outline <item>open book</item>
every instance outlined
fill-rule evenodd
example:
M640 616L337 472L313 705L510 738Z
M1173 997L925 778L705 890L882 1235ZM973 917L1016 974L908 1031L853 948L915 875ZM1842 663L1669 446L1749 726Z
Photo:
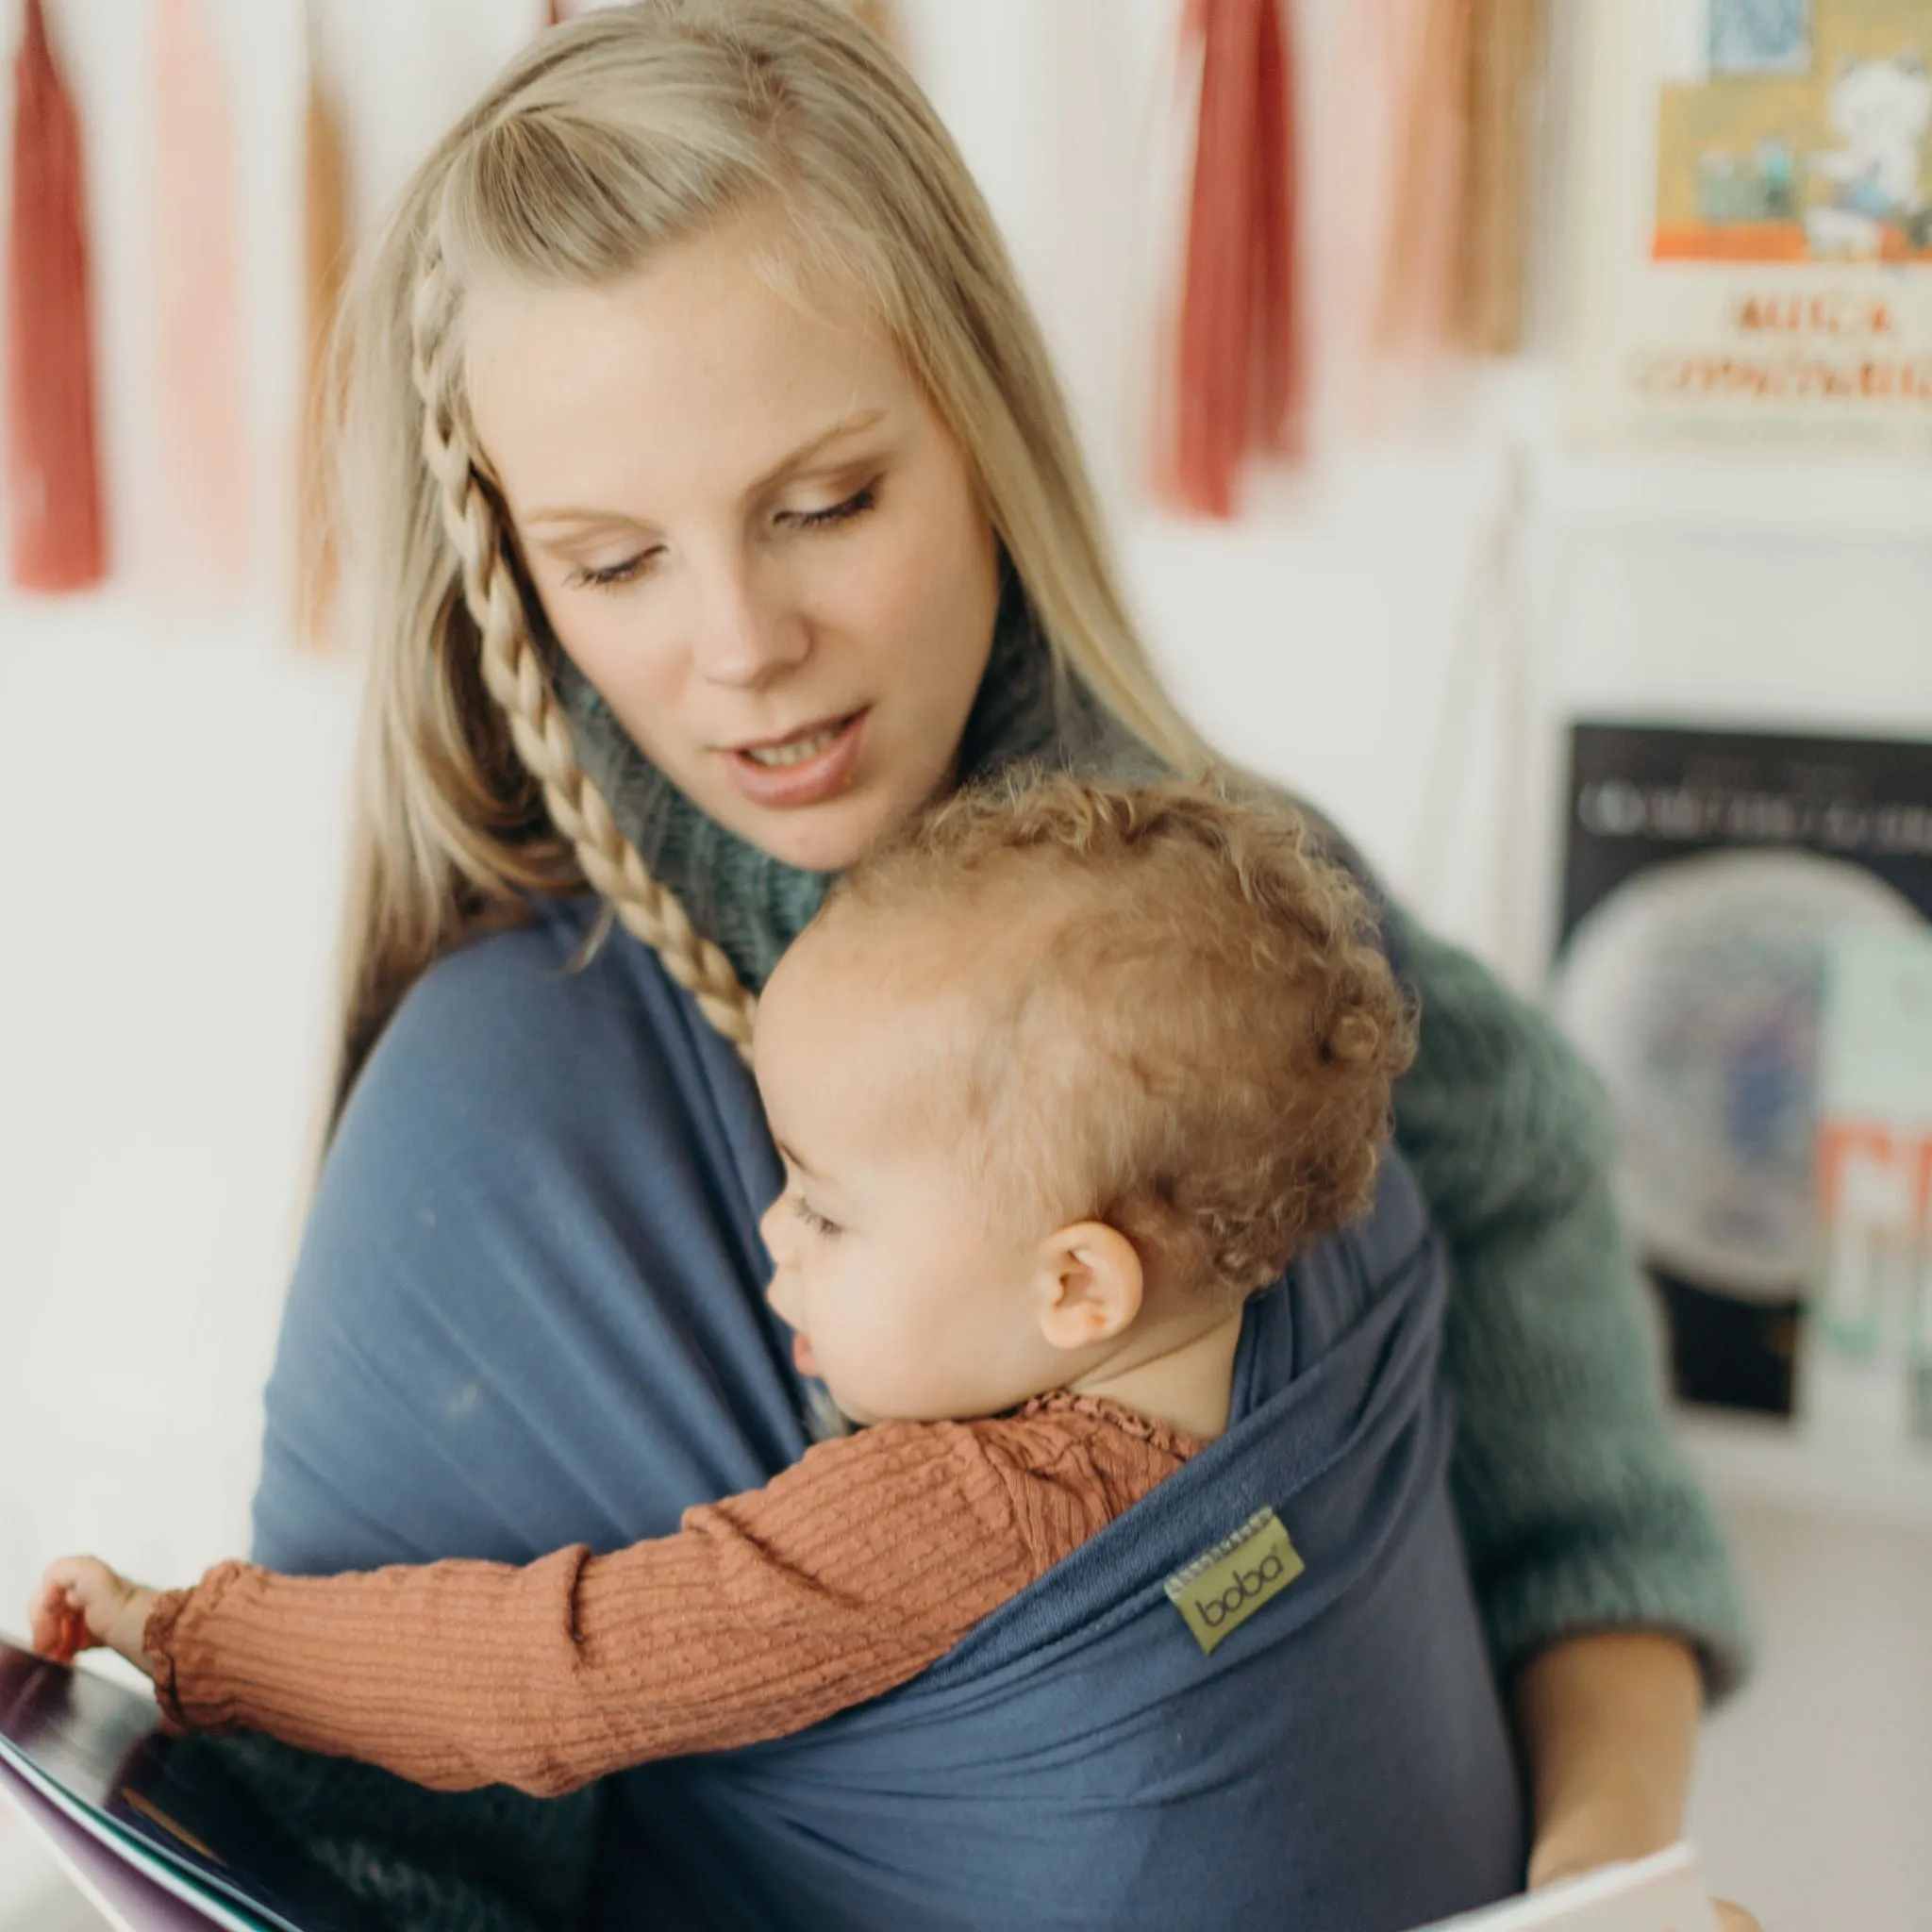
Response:
M151 1699L101 1678L49 1662L0 1639L0 1799L18 1807L87 1897L122 1932L387 1932L381 1922L325 1873L231 1773L219 1747L159 1735ZM1680 1846L1653 1859L1611 1870L1449 1922L1434 1932L1717 1932L1690 1849Z

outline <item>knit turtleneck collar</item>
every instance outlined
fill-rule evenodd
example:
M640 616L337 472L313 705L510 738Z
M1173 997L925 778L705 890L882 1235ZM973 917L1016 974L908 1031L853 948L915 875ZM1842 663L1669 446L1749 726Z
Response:
M790 866L717 824L688 799L637 747L600 695L560 651L557 657L558 689L582 768L606 796L618 824L655 878L676 895L698 930L720 945L747 987L759 991L780 957L823 904L833 876ZM1008 567L989 663L960 743L961 778L978 780L1024 761L1049 762L1091 774L1148 777L1158 772L1158 760L1054 658L1014 574Z

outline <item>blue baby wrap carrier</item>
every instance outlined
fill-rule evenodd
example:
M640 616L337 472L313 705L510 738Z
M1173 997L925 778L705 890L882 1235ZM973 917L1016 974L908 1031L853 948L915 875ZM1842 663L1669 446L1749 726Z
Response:
M698 1925L753 1932L1063 1927L1390 1932L1500 1896L1520 1883L1524 1830L1518 1781L1445 1487L1449 1418L1436 1366L1447 1270L1407 1170L1389 1159L1373 1217L1309 1254L1246 1316L1228 1434L906 1687L790 1740L622 1773L606 1814L597 1923L633 1932ZM583 972L571 971L591 914L574 905L442 961L412 993L369 1065L333 1148L290 1299L271 1388L255 1554L276 1567L312 1572L461 1554L521 1561L572 1541L608 1549L674 1529L685 1507L762 1483L804 1451L806 1397L760 1291L768 1268L756 1223L781 1181L749 1077L645 950L620 935ZM1204 1652L1163 1584L1269 1508L1306 1567Z

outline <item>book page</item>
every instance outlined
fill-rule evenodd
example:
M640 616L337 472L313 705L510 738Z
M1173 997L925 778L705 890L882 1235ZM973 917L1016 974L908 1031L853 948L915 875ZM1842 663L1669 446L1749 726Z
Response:
M1424 1932L1718 1932L1717 1921L1692 1851L1681 1844L1652 1858L1615 1867L1478 1912L1445 1922Z
M210 1900L203 1904L192 1904L129 1863L126 1851L107 1845L58 1807L4 1761L0 1759L0 1801L15 1807L85 1897L117 1932L208 1932L210 1926L228 1928L228 1932L258 1932L259 1922L245 1918Z

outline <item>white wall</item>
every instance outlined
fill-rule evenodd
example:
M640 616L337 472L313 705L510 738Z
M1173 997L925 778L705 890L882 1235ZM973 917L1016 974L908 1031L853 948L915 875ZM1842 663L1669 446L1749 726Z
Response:
M177 1577L242 1543L264 1372L298 1214L320 1065L354 688L345 667L301 660L286 633L286 541L236 608L217 614L159 609L140 587L145 521L166 465L143 441L141 50L134 0L65 0L54 9L89 119L118 541L132 575L98 599L0 603L0 820L6 860L0 964L0 1624L46 1555L91 1542L159 1577ZM1551 447L1552 370L1536 362L1443 397L1429 433L1325 460L1312 479L1267 487L1256 519L1231 530L1182 527L1139 508L1141 408L1161 245L1162 65L1178 0L902 0L922 70L996 207L1069 375L1158 653L1188 708L1225 748L1295 783L1334 812L1420 908L1528 981L1542 946L1557 719L1569 708L1932 728L1932 525L1883 533L1883 482L1803 482L1793 493L1689 488L1670 473L1574 464ZM1903 1932L1924 1907L1889 1823L1932 1811L1923 1728L1932 1589L1919 1539L1747 1517L1745 1541L1772 1635L1765 1683L1716 1734L1698 1816L1721 1878L1784 1932ZM252 395L264 500L284 490L295 420L299 22L293 0L214 0L244 95ZM536 0L345 0L326 11L331 57L354 71L365 208L529 26ZM1862 1917L1824 1912L1821 1874L1864 1884ZM1827 1734L1839 1751L1830 1779L1789 1776ZM1805 507L1831 500L1840 534L1807 534ZM1309 26L1325 31L1342 0L1309 0ZM1821 1597L1819 1564L1856 1582Z

